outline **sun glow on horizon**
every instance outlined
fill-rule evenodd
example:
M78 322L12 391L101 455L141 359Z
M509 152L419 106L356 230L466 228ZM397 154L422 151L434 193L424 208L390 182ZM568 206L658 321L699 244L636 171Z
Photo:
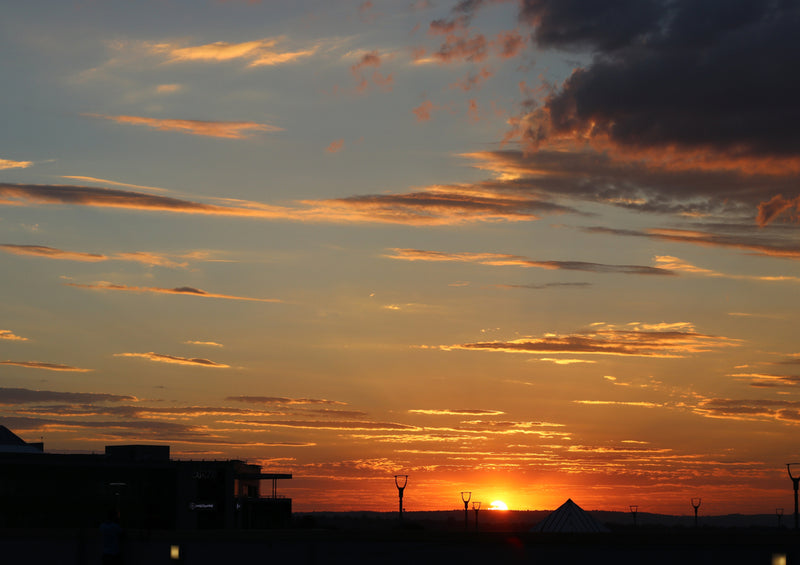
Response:
M488 509L491 510L501 510L503 511L508 510L508 506L505 502L498 500L494 500L496 501L492 501Z

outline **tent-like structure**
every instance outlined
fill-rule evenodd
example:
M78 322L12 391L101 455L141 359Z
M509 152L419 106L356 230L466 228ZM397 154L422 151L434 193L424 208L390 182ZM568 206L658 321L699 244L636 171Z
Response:
M600 524L585 511L570 499L568 500L541 522L534 527L531 531L550 533L595 533L606 532L609 530Z

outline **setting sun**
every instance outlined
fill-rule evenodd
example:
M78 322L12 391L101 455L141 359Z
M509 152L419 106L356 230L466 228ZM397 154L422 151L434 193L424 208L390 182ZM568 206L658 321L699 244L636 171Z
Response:
M489 510L508 510L508 507L505 502L498 500L494 501L492 501L489 507Z

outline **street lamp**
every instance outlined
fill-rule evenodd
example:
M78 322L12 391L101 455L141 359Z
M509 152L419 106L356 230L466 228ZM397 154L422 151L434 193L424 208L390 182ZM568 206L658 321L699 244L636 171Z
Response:
M475 515L475 530L478 531L478 513L481 505L481 501L473 501L472 503L472 507L474 511Z
M635 529L636 527L636 518L638 510L638 505L630 505L630 510L632 514L633 518L633 523Z
M698 510L701 503L701 499L699 498L691 498L691 503L694 509L695 519L695 526L697 529L698 525Z
M787 471L793 483L794 497L794 525L795 529L798 529L798 488L800 481L800 476L795 477L792 474L790 466L794 464L794 465L798 465L798 463L787 463Z
M776 508L776 514L778 518L778 527L780 528L782 525L782 517L784 513L784 508Z
M399 496L399 518L401 522L403 519L403 493L406 486L407 485L408 475L395 475L395 483L398 490Z
M464 501L465 515L465 530L469 529L468 528L468 507L471 496L471 491L464 491L460 492L463 503Z

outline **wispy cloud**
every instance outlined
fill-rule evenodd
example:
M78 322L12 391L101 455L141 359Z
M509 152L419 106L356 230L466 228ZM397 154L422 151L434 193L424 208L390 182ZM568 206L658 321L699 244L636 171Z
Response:
M158 266L170 268L185 268L189 264L186 259L203 260L207 258L203 252L193 252L182 254L165 254L150 252L121 252L108 255L93 253L70 251L39 245L0 244L0 251L23 256L34 256L60 260L67 260L85 262L120 261L134 262L150 266ZM185 259L180 262L174 259Z
M693 265L676 257L668 256L656 256L654 259L658 267L668 269L672 271L707 277L772 282L800 282L800 277L781 275L775 275L771 276L763 275L737 275L719 272Z
M229 368L229 365L202 358L187 358L170 355L151 352L145 353L117 353L113 355L116 357L127 357L142 358L150 361L164 363L193 366L212 368Z
M298 398L280 397L256 396L243 395L241 396L232 396L226 397L226 400L258 404L284 404L288 405L299 404L304 404L339 405L345 405L345 402L323 399Z
M145 287L131 286L106 282L100 282L92 284L66 283L64 285L91 290L102 291L108 290L141 293L149 293L192 296L206 298L213 298L271 303L278 303L283 301L279 299L263 298L257 298L213 293L187 286L174 288Z
M98 262L108 260L107 256L99 254L79 252L71 252L45 246L35 245L0 244L0 250L4 251L11 254L20 255L40 256L48 258L86 262Z
M592 363L596 363L595 360L580 359L564 358L540 358L539 361L553 363L559 365L566 365Z
M89 372L93 370L68 365L34 361L15 361L7 360L5 361L0 361L0 365L6 365L15 366L61 372Z
M600 233L623 236L642 237L664 241L686 243L707 247L720 247L736 249L758 255L791 259L800 259L800 246L792 241L777 237L771 237L762 233L751 233L743 226L736 226L737 234L716 233L698 230L670 229L633 230L598 227L591 227L584 230L590 233Z
M188 340L184 342L186 344L204 346L219 347L221 348L225 346L223 344L212 341Z
M167 192L167 189L156 187L126 183L86 176L66 175L62 175L62 178L80 181L114 186L118 186L140 190L147 190L157 192Z
M795 424L800 423L800 401L767 399L743 399L711 398L701 400L695 408L694 412L708 417L741 420L777 420Z
M5 405L10 405L48 402L64 402L76 404L91 404L97 402L136 402L139 400L135 396L104 393L69 392L63 392L43 390L36 390L21 388L12 388L0 387L0 404Z
M27 168L33 165L33 162L29 161L17 161L5 159L0 159L0 170L10 169L15 168Z
M393 253L385 256L389 258L410 261L449 262L463 262L494 266L506 266L533 267L551 270L561 270L580 271L600 273L610 273L644 275L674 275L671 270L656 267L633 265L615 265L578 261L533 260L522 256L494 253L474 253L468 252L452 253L415 249L394 248L389 250Z
M443 415L466 416L486 416L501 415L505 413L503 411L493 410L468 409L411 409L407 412L428 415Z
M698 333L690 324L666 325L644 325L636 323L621 328L610 325L597 325L589 329L567 335L549 334L539 337L530 337L506 341L478 342L444 346L439 347L444 350L465 350L536 354L549 353L594 354L620 356L634 356L668 358L680 358L725 347L733 347L741 345L741 341L737 339Z
M592 286L591 283L583 282L554 282L556 283L532 284L500 284L488 285L493 288L512 289L526 289L539 290L551 288L583 288Z
M619 401L597 400L573 400L574 403L586 405L599 405L622 406L640 407L649 408L661 407L663 405L659 403L644 401Z
M294 207L276 206L235 199L216 199L227 205L205 204L177 198L114 189L79 186L47 185L32 185L0 183L0 205L63 204L204 215L230 216L259 219L342 223L365 222L416 225L456 225L475 222L530 221L538 219L540 214L578 213L575 209L525 196L505 195L458 186L434 186L422 191L400 194L363 195L336 199L298 201Z
M306 420L271 420L267 421L251 421L247 423L250 425L256 425L266 427L280 427L321 430L416 430L421 429L415 426L405 424L390 422L356 421L328 421Z
M728 376L738 379L745 379L750 380L750 386L758 388L793 387L800 385L800 375L790 375L763 373L734 373Z
M329 144L325 151L329 153L337 153L344 148L344 139L335 140Z
M0 340L19 341L26 341L29 339L27 338L16 335L10 330L0 330Z
M151 53L166 55L168 63L195 62L217 63L238 60L248 61L248 67L271 66L293 63L316 54L317 46L296 50L279 50L275 48L282 42L284 38L270 38L239 43L217 42L203 45L185 46L175 43L167 43L151 44L149 48Z
M253 122L215 121L176 119L162 119L123 115L113 116L101 114L87 113L85 116L109 120L122 124L137 125L149 127L162 131L172 131L194 135L231 139L248 139L253 133L267 131L272 132L284 130L280 127Z

